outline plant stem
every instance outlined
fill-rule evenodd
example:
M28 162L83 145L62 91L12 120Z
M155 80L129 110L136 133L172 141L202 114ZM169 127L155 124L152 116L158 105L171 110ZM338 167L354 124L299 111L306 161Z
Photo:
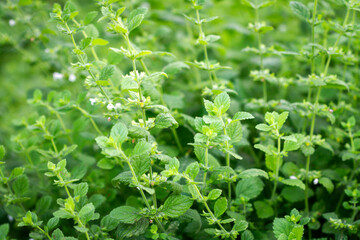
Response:
M280 160L281 156L280 157L281 147L281 139L278 131L277 133L278 137L277 142L278 147L277 148L277 154L275 170L275 174L274 185L271 197L271 201L273 201L275 197L276 191L277 186L278 182L280 164Z
M321 86L318 87L318 88L314 106L313 108L311 125L310 132L310 143L313 137L316 119L316 114L318 107L319 103L319 99L321 92ZM305 182L306 180L305 189L305 207L307 216L309 216L308 194L308 176L310 165L310 156L308 156L307 159L306 163L306 167ZM332 55L329 55L329 56L326 63L325 68L323 72L322 76L324 79L327 75L329 67L332 57ZM343 23L343 28L346 25L350 14L350 10L348 7L347 11L346 16ZM341 33L340 33L333 47L334 48L336 48L343 34Z
M140 186L141 185L138 179L131 163L130 160L125 154L122 150L121 148L116 148L120 151L121 155L125 160L129 167L138 190L139 190L140 193L146 206L150 211L151 209L151 207L147 199L143 190ZM164 227L156 215L154 218L157 224L161 230L162 232L166 233L166 231ZM155 198L154 207L155 205L156 207L156 195ZM155 207L155 208L157 212L157 208Z
M196 13L196 17L199 27L199 39L203 39L205 36L204 32L203 32L201 20L199 10L196 8L195 7ZM204 53L205 63L208 69L209 69L210 66L209 61L207 47L205 44L203 45ZM213 85L212 71L208 70L210 82L211 82L211 85ZM194 7L196 6L194 2Z
M262 48L262 44L261 33L257 32L257 37L259 53L260 61L260 71L263 72L264 70L263 57ZM261 79L263 83L263 98L265 104L267 101L267 86L266 79ZM258 8L255 8L255 25L260 24L259 13ZM255 1L256 5L257 5L258 0Z
M176 143L181 153L184 151L180 141L176 130L172 128L171 129L172 133ZM164 106L168 107L164 100L163 95L163 90L161 84L158 88L158 90L160 94L160 101ZM143 59L141 59L139 60L145 72L149 77L150 73Z
M99 61L99 59L95 50L93 46L91 46L90 49L96 61ZM82 26L75 20L75 19L74 17L72 20L77 26L78 27ZM86 38L88 37L85 31L83 29L82 33L85 38Z
M207 181L206 183L207 178L208 164L208 153L209 145L209 141L207 141L206 144L205 152L204 161L205 166L203 178L203 189L206 189L206 187Z
M312 33L311 38L312 45L311 54L311 72L312 74L315 73L315 23L316 19L317 7L318 0L314 0L314 5L312 17L311 28ZM310 95L311 97L311 94Z
M216 218L216 223L224 232L228 233L228 231L224 228L220 222L215 216L209 207L206 201L200 191L195 183L193 183L192 179L185 175L181 175L190 183L191 183L199 197L201 202L203 203L208 213L210 214L211 218L215 220ZM236 239L231 236L231 239Z
M68 31L72 41L74 48L78 50L79 49L75 41L73 34L68 25L65 21L64 24L66 26L67 30ZM108 102L111 102L111 100L102 87L103 86L97 85L102 93L104 95ZM94 81L96 82L96 78L95 76L90 69L86 68L85 68L93 80ZM85 63L85 62L82 56L81 55L77 55L77 57L80 62L84 67ZM114 109L116 114L117 114L117 110L115 109Z
M73 212L74 220L76 222L80 225L80 227L86 228L86 224L83 223L79 217L76 212ZM69 189L68 188L66 182L64 185L65 190L67 194L68 198L70 198L74 200L74 199L70 193ZM57 176L60 181L64 183L64 180L60 174L59 172L57 175ZM90 240L90 239L89 235L87 231L85 231L86 239L89 240Z
M44 231L41 227L37 226L35 227L41 232L50 240L52 240L52 239L47 232Z

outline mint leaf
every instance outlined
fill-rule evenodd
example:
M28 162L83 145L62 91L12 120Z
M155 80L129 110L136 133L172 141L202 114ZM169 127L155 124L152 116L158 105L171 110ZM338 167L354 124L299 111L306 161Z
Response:
M249 169L245 170L239 174L239 177L244 179L247 178L256 177L261 176L266 178L267 179L269 178L267 173L264 171L260 169Z
M177 122L170 113L161 113L159 114L158 114L155 120L155 126L158 128L168 128L170 127L177 128L179 124Z
M120 221L121 222L129 224L131 224L141 219L142 216L139 214L139 210L136 209L136 208L128 206L122 206L114 209L110 212L109 216Z
M282 183L286 184L286 185L299 187L300 189L305 190L305 185L301 180L297 179L285 179L281 181L283 182Z
M116 142L123 143L127 138L128 133L128 129L127 129L126 125L120 122L118 122L113 126L111 130L110 135Z
M209 193L207 197L208 197L209 200L215 200L219 197L221 196L222 192L222 190L218 189L212 189Z
M260 219L265 219L270 217L274 215L274 211L271 206L264 201L256 201L254 204L255 209L257 214Z
M193 202L189 197L182 195L173 195L169 197L168 197L165 202L162 210L165 215L171 218L176 218L182 215L192 206Z
M303 3L295 1L291 1L290 3L290 7L294 14L306 20L310 18L310 11Z
M243 180L239 181L236 187L236 193L237 197L244 197L248 199L252 199L257 197L262 191L264 187L264 183L257 177L253 177L251 178L241 179Z
M229 95L225 92L220 93L222 94L217 95L214 101L214 105L218 110L219 111L218 114L222 115L229 109L231 101Z
M227 209L227 199L224 197L223 197L219 199L215 202L214 209L214 213L217 218L221 216Z

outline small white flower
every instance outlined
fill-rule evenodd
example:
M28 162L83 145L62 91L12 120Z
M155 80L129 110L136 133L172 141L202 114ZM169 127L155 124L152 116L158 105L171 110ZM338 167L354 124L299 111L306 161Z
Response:
M289 179L297 179L297 177L295 176L290 176Z
M115 105L115 109L120 109L121 107L121 103L116 103Z
M89 100L90 100L91 105L93 105L98 101L94 98L90 98Z
M139 76L141 79L145 77L146 77L146 73L145 72L141 72Z
M114 109L116 107L111 103L110 102L107 106L107 108L109 111Z
M69 81L71 82L75 82L76 78L77 77L73 74L70 74L69 77Z
M8 215L8 218L11 223L14 219L11 215Z
M318 178L316 178L313 180L313 184L316 185L317 185L319 181Z
M14 19L10 19L9 21L9 25L12 26L16 25L16 21Z
M50 53L50 49L48 48L47 47L44 51L46 52L44 53Z
M228 124L230 124L232 120L230 118L227 120Z
M55 81L58 80L62 80L63 78L63 74L62 74L58 72L54 72L53 74L53 78Z

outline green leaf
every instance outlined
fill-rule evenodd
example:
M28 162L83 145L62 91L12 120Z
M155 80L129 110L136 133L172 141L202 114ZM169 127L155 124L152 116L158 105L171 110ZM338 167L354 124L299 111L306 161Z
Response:
M214 101L214 106L221 112L217 112L221 115L222 115L229 109L231 101L229 95L225 92L220 93L222 94L217 95Z
M269 155L273 155L273 153L268 147L261 144L255 144L254 147L255 148L260 150L264 152Z
M199 168L199 164L196 162L192 162L194 163L189 164L186 169L185 172L192 180L194 180L198 174L200 169Z
M109 42L106 40L99 38L95 38L97 39L93 39L91 43L93 46L103 46L108 44Z
M306 20L310 18L310 11L303 3L295 1L291 1L290 3L290 7L294 14Z
M241 235L241 240L254 240L254 237L252 233L248 230L244 231Z
M25 169L22 167L18 167L14 168L11 172L9 179L10 180L14 179L19 176L23 174Z
M50 196L43 196L37 201L36 205L35 210L38 215L41 215L47 212L47 211L50 207L52 202L52 197Z
M296 227L295 225L289 235L288 239L293 240L302 240L303 238L304 230L304 226L298 225L296 225Z
M265 124L261 123L263 124L259 124L255 126L256 129L260 131L266 131L266 132L271 130L272 129L269 125Z
M93 204L94 203L89 203L85 205L84 205L79 212L79 217L86 223L94 218L95 214L95 208Z
M273 231L276 238L279 239L281 234L283 234L287 236L289 235L292 229L292 223L288 222L286 219L282 218L275 218L275 219L273 223Z
M242 126L240 122L232 122L226 126L226 130L227 134L230 138L231 139L231 143L233 143L241 141L243 135Z
M293 203L295 202L299 202L304 200L304 190L301 189L297 187L284 187L281 192L281 194L284 198L285 199L289 202Z
M136 208L128 206L122 206L114 209L110 212L109 216L120 221L120 222L130 224L134 223L139 220L140 220L142 216L139 214L139 210L136 209Z
M29 189L29 180L26 175L22 175L15 179L12 185L12 188L17 196L23 196Z
M248 227L248 223L246 221L242 220L237 220L239 221L236 221L234 225L232 230L239 232L245 231Z
M260 169L248 169L244 171L239 174L239 177L245 179L245 178L249 178L261 176L266 178L267 180L268 178L268 174L264 171Z
M298 187L303 190L305 190L305 185L301 180L297 179L285 179L281 181L283 182L282 183L290 186L294 186Z
M115 185L121 183L126 184L130 184L132 181L132 175L131 171L125 171L123 172L122 172L116 176L116 177L112 179L112 183Z
M88 184L86 183L78 183L80 184L76 184L74 188L74 197L80 196L81 197L87 196L86 195L88 191Z
M55 229L51 235L52 239L64 239L64 235L60 229L56 229L56 231Z
M120 220L113 217L109 215L107 215L101 219L101 227L106 229L104 230L107 231L111 231L113 230L119 225L120 221Z
M130 32L136 28L140 25L144 18L144 15L143 14L139 14L131 18L129 17L127 25L128 31Z
M219 199L215 202L214 209L214 213L217 218L221 216L227 209L227 199L224 197L223 197Z
M96 17L98 13L97 11L90 11L92 12L88 12L85 17L84 20L84 25L87 25L91 23Z
M57 225L59 222L59 218L55 217L51 217L53 218L50 218L46 225L47 225L47 226L49 229L50 230L54 229Z
M212 189L209 193L207 197L209 201L210 200L215 200L221 196L222 192L222 190L218 189Z
M106 158L104 158L100 160L97 164L98 167L102 169L110 170L114 168L115 164L113 163L112 159Z
M128 129L127 129L126 125L120 122L118 122L113 126L111 130L110 135L116 142L123 143L127 138L128 133Z
M141 155L133 156L131 162L131 163L133 167L137 177L139 177L141 176L148 171L151 165L151 161L149 156L145 154Z
M258 217L261 219L265 219L273 216L274 215L274 211L270 205L264 201L256 201L254 204L255 209Z
M82 39L80 43L80 48L81 50L85 50L91 43L92 39L91 37L87 37L87 38Z
M319 183L324 186L329 193L332 193L334 189L334 185L330 179L326 177L322 177L319 179Z
M6 153L5 147L2 145L0 145L0 159L1 161L4 157Z
M294 151L300 148L304 141L304 136L301 134L295 134L290 136L294 137L295 141L290 140L292 139L285 140L284 144L284 148L283 149L285 152Z
M174 75L178 73L184 69L189 69L190 67L188 65L181 61L176 61L178 62L173 62L165 66L162 70L164 72L168 74Z
M173 128L177 128L179 124L177 122L174 118L170 113L161 113L159 114L158 114L155 120L155 126L158 128L167 128L171 127Z
M69 219L73 217L73 215L72 215L64 209L62 209L62 208L58 210L53 213L54 217L60 218Z
M237 112L233 117L233 121L238 120L243 121L241 120L253 119L254 117L253 115L247 112Z
M287 119L289 114L289 112L285 112L281 113L278 117L277 121L278 125L278 129L281 129L283 125Z
M0 226L0 240L6 240L7 235L9 232L9 224L3 224L1 225Z
M149 219L147 218L143 218L138 221L137 220L134 224L130 224L120 223L115 233L116 239L129 239L135 236L143 235L148 228L149 224Z
M102 69L100 73L99 80L107 80L113 75L115 70L114 66L110 65L107 65L103 68Z
M256 198L262 191L264 187L264 183L257 177L250 177L252 178L248 178L240 180L237 185L235 190L237 198L238 197L244 197L250 200L251 199Z
M189 197L182 195L173 195L169 197L168 197L165 202L162 210L165 215L171 218L176 218L182 215L192 206L193 202Z
M134 148L132 152L132 157L140 156L146 154L147 154L151 151L152 147L152 146L149 142L145 141L139 141Z

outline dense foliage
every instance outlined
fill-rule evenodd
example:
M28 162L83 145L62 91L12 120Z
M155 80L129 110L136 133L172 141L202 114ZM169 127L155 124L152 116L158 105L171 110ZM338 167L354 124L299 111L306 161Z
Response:
M359 172L360 147L359 108L359 0L238 0L74 0L66 2L61 0L2 0L0 4L0 113L0 240L19 239L82 240L109 239L272 239L289 240L312 239L360 239L359 201L360 197Z

